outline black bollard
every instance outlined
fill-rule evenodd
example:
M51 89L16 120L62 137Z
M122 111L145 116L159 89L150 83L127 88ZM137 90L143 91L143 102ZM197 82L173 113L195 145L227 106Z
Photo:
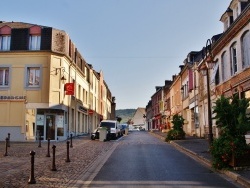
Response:
M10 147L10 133L8 133L8 147Z
M36 181L34 177L34 161L35 151L32 150L30 153L31 157L31 170L30 177L28 181L29 184L36 184Z
M53 152L53 156L52 163L52 167L51 171L57 171L55 163L55 152L56 146L54 145L52 146Z
M38 147L41 147L41 143L42 137L41 139L41 134L39 132L39 143Z
M71 140L70 147L72 148L73 147L72 138L72 133L69 135L71 136L70 139Z
M46 157L50 157L50 138L48 138L48 144L47 153Z
M67 141L66 145L67 143L67 160L66 158L65 162L70 162L69 155L69 143L71 142Z
M8 156L8 144L9 140L7 136L6 138L5 147L5 152L4 156Z

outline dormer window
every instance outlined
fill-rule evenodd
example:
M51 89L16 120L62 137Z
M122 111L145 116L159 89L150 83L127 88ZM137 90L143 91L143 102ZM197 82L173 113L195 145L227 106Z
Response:
M41 42L41 27L37 26L34 26L30 28L29 44L29 50L40 50Z
M4 27L0 28L0 51L9 51L10 49L11 33L11 28L8 26L2 26Z
M233 20L236 20L241 13L247 5L248 4L248 0L233 0L230 5L230 7L233 11Z
M229 8L228 8L225 13L221 16L220 20L224 25L224 31L226 31L232 23L233 21L233 11Z
M224 31L228 29L229 25L228 22L229 24L228 19L229 18L225 19L224 24Z
M234 4L234 6L232 7L233 13L233 17L235 21L239 15L239 9L238 4Z

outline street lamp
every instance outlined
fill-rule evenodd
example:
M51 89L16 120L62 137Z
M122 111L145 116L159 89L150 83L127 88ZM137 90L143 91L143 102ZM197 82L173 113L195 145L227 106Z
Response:
M205 56L205 64L202 65L200 69L201 74L204 76L206 76L207 88L207 94L208 112L208 125L209 129L208 138L210 147L213 141L212 123L212 118L211 105L210 90L209 73L209 69L212 69L214 66L215 62L213 61L213 57L211 51L211 41L209 38L206 43L206 46L204 50L205 50L205 55L203 52L203 60Z

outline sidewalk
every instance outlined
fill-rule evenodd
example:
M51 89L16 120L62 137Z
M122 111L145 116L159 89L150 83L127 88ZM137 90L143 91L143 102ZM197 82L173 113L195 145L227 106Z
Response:
M183 140L179 140L171 141L170 143L179 150L180 150L195 159L198 160L211 168L212 168L212 158L209 152L208 151L209 146L208 144L208 140L200 138L190 136L185 138L187 139ZM225 174L242 185L246 187L250 187L250 167L246 169L237 171L219 170L218 171ZM155 131L152 133L156 135L159 137L163 140L165 140L167 133L163 133L159 131Z
M69 156L70 162L66 162L67 156L67 145L66 141L50 142L50 157L47 157L48 146L47 141L41 143L42 147L38 147L38 142L11 142L8 148L8 156L4 156L5 152L5 142L0 142L0 187L9 188L36 188L65 187L73 187L78 180L80 175L85 173L97 159L104 157L116 142L107 142L91 141L89 136L85 136L83 137L79 137L73 138L72 145L69 149ZM34 177L37 184L27 184L31 173L31 160L30 151L35 150L34 163ZM56 154L55 161L56 171L52 171L52 163L53 156L51 147L54 145L56 146Z

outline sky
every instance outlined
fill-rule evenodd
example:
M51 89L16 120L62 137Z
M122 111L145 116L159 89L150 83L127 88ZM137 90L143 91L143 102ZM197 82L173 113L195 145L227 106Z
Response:
M146 107L155 91L155 86L163 86L166 80L172 80L172 75L178 75L180 71L179 65L182 65L189 52L201 50L206 44L207 39L211 38L212 36L223 32L223 24L219 20L230 4L231 0L42 0L38 1L32 0L9 0L4 2L4 7L0 13L0 21L6 21L23 22L51 27L62 30L69 34L71 39L87 63L92 65L97 72L103 71L104 75L104 79L116 101L116 109L126 109L142 107Z

